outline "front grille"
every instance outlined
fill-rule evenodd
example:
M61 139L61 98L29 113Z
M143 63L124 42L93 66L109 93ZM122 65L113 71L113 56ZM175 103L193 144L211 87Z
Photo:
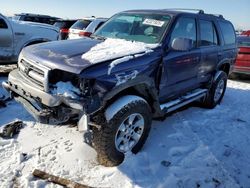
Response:
M48 90L48 75L49 69L38 64L34 63L31 62L24 59L23 59L18 63L20 73L27 79L38 87L42 90L47 92Z

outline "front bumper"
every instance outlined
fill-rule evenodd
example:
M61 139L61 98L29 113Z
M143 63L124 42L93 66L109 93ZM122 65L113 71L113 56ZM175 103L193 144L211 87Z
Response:
M68 121L70 118L75 117L79 118L78 116L83 113L83 106L79 101L73 100L60 96L50 94L43 91L36 87L33 83L22 76L17 69L9 74L8 82L3 82L2 84L5 89L10 92L12 96L17 100L15 101L22 103L28 112L38 121L42 123L57 124L61 124Z
M40 101L43 104L49 107L54 107L60 105L62 102L62 98L58 97L60 96L55 96L47 93L41 90L33 83L25 78L19 73L18 69L16 69L9 73L8 82L6 86L6 84L2 85L8 90L10 90L15 93L19 95L24 97L33 98Z

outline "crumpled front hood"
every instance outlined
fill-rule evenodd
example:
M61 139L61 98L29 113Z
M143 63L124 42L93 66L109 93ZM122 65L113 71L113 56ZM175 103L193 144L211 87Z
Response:
M92 65L103 62L110 61L111 70L115 65L134 58L139 57L135 54L141 54L138 56L142 56L147 53L152 52L157 45L150 45L143 43L128 41L121 39L107 39L104 41L96 40L88 38L73 40L52 42L41 44L36 45L28 47L23 50L22 54L25 58L36 62L52 69L57 69L79 74L86 68Z
M71 40L51 42L34 45L25 48L22 52L22 56L27 59L36 62L52 69L58 69L78 74L85 68L92 65L90 62L81 58L82 54L90 50L92 47L101 42L101 41L85 38L83 39Z

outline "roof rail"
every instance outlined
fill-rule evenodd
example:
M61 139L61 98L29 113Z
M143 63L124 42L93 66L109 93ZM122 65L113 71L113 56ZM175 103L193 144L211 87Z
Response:
M193 9L179 8L170 8L168 9L164 9L166 10L170 10L183 11L195 11L200 14L204 14L205 13L204 10L200 9Z

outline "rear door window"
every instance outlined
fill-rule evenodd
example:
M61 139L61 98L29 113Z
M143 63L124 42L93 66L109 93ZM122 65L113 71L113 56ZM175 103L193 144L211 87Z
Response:
M236 40L235 32L233 27L232 24L228 23L230 22L223 21L219 21L219 24L223 35L224 41L226 45L235 44Z
M214 25L211 21L204 20L200 20L200 38L201 36L200 46L205 46L218 45L218 38Z
M73 24L71 28L73 29L77 29L82 30L86 28L91 22L90 20L80 20L78 21L74 24Z

